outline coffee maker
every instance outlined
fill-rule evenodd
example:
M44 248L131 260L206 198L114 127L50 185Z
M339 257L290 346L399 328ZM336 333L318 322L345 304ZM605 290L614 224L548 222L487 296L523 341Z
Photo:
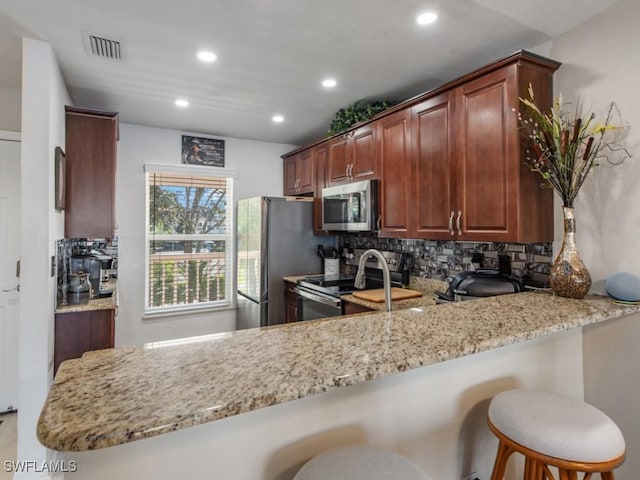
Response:
M84 274L88 274L91 287L91 298L98 298L100 293L102 277L101 261L98 259L90 255L73 255L70 259L70 275Z

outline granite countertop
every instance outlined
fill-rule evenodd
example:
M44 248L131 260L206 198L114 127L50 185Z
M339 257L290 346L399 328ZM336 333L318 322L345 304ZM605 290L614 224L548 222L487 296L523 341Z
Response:
M113 290L113 295L109 297L91 299L88 303L80 304L60 304L55 310L55 314L66 313L70 313L113 309L117 308L117 279L113 278L102 285L108 290Z
M638 312L640 307L613 304L608 297L590 296L583 300L564 299L544 292L528 292L457 303L381 313L376 312L198 337L182 342L163 342L137 347L124 347L87 353L81 358L64 362L58 371L39 419L37 433L42 444L54 450L79 451L103 448L157 435L439 362ZM250 351L259 351L261 356L246 355Z

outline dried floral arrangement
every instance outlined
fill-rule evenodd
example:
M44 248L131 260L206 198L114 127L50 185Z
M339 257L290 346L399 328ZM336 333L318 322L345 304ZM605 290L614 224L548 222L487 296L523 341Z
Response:
M543 112L536 106L532 86L528 85L529 98L519 98L528 113L528 118L519 111L518 116L521 125L526 131L531 141L527 159L532 169L541 174L546 184L554 188L562 198L564 207L572 207L575 199L582 185L593 168L599 165L599 161L603 159L616 166L631 156L628 151L613 138L613 131L624 129L623 124L612 121L617 111L615 103L611 102L604 120L598 120L594 112L584 116L582 102L578 100L574 108L568 108L571 103L565 103L561 94L548 113Z

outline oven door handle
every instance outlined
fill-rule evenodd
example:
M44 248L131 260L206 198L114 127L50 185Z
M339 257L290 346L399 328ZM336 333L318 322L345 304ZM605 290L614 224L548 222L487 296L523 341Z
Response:
M293 291L297 294L302 297L316 302L335 307L341 307L341 300L339 299L321 296L298 288L294 288Z

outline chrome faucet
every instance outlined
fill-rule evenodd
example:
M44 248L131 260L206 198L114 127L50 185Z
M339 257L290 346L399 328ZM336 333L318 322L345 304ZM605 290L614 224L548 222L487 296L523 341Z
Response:
M391 289L390 272L385 258L380 251L373 249L369 249L364 252L360 258L356 275L354 286L359 289L365 288L365 263L369 257L373 256L377 257L382 265L385 300L385 311L389 313L392 309L391 298Z

